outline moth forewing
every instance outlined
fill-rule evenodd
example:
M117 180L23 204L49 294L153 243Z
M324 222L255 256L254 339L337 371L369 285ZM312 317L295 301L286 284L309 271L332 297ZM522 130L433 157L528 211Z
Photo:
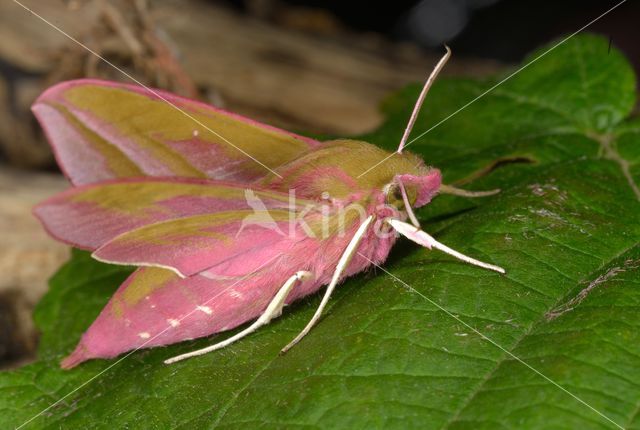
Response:
M274 318L280 316L287 297L296 284L307 280L313 277L312 272L300 271L290 277L280 289L273 298L262 315L252 324L248 327L235 335L225 340L205 348L176 356L164 361L165 364L171 364L189 358L202 355L225 347L241 339L254 332L260 327L269 323Z

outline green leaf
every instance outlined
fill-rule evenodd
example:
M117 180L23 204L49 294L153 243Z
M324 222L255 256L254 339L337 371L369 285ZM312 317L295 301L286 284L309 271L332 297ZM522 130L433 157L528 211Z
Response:
M38 362L0 375L0 428L13 428L31 419L27 428L292 428L305 427L350 428L589 429L640 428L640 203L640 121L630 118L636 99L635 79L627 61L602 38L584 35L564 43L458 113L448 117L496 83L458 79L440 80L434 87L413 136L438 125L408 147L443 170L446 181L465 183L472 189L503 188L501 195L472 201L443 195L418 214L427 230L455 249L507 268L505 277L462 264L444 255L400 243L382 268L352 278L339 288L320 324L296 347L283 357L277 353L303 327L320 301L317 294L286 309L283 316L255 334L223 350L169 366L162 364L163 359L213 343L210 338L138 352L117 360L94 360L68 372L58 369L59 360L69 352L128 272L122 268L100 264L78 251L51 281L51 290L38 306L35 317L42 334ZM386 101L387 124L366 138L390 149L396 146L420 86L412 86Z

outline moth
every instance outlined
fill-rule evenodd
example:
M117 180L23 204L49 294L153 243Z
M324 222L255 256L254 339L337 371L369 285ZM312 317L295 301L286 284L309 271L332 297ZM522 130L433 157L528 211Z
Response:
M327 286L322 301L306 327L283 351L298 343L315 325L337 284L347 277L384 262L399 234L423 246L440 250L468 263L504 274L503 268L482 262L452 250L422 230L412 209L427 205L439 192L470 197L491 195L498 191L471 192L443 184L440 171L425 164L418 156L403 150L426 94L451 53L448 48L423 87L396 153L391 153L365 142L346 139L321 142L276 128L194 101L158 90L99 80L78 80L61 83L47 89L31 107L46 134L59 165L73 187L37 205L33 211L51 237L78 248L91 251L94 258L112 264L136 266L80 340L74 351L60 363L63 368L71 368L88 359L109 358L138 348L160 346L219 333L253 321L246 329L215 345L166 360L166 364L220 349L251 333L282 313L283 306Z

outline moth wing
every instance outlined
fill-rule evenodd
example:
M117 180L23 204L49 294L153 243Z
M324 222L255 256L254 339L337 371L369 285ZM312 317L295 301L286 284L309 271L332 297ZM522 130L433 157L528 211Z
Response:
M254 187L249 190L246 185L226 182L177 178L127 178L74 187L39 204L33 211L48 232L55 238L78 248L94 250L119 235L143 226L168 220L221 211L240 210L250 210L252 202L258 202L265 208L288 208L290 196L281 192L261 189Z
M272 210L240 210L209 213L155 223L121 234L100 247L93 254L94 258L112 264L161 267L170 269L184 277L196 274L225 261L254 249L266 247L276 252L275 245L282 243L291 234L289 230L292 213L288 210L274 209Z
M223 280L214 280L198 275L183 279L172 272L157 268L139 268L123 283L83 336L73 353L62 362L62 367L69 368L91 358L109 358L137 348L165 345L208 335L233 328L260 315L279 288L292 273L282 270L277 261L273 261L260 269L242 278Z
M259 316L285 281L298 270L306 270L314 273L314 278L294 287L287 299L287 303L310 294L329 281L337 263L359 223L350 223L347 234L326 240L298 235L291 237L273 236L272 242L253 233L242 235L239 240L244 248L220 253L226 258L216 258L216 253L203 243L203 247L216 261L208 261L209 268L187 277L182 277L172 271L156 267L140 267L121 286L85 334L72 354L63 361L62 366L68 368L92 358L109 358L134 349L166 345L231 329ZM362 242L356 255L345 272L345 277L359 272L371 262L384 260L394 239L381 248L375 240L375 233L371 231L368 238Z
M148 90L139 86L96 80L74 80L55 85L43 93L35 102L32 109L48 137L60 166L72 183L78 185L116 178L144 176L209 178L245 182L259 179L274 169L318 145L317 141L251 120L199 102L181 97L159 90Z

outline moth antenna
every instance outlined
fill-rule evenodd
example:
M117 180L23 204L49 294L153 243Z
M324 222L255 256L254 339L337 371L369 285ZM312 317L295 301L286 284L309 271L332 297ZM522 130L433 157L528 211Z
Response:
M464 262L503 274L506 273L505 269L498 266L480 261L456 251L441 243L427 233L422 230L417 229L413 226L400 220L391 218L386 221L398 232L404 236L417 243L430 249L434 248L446 253Z
M398 178L397 182L400 189L406 212L413 225L417 228L421 228L419 222L416 217L410 204L406 190L402 181Z
M477 197L482 197L491 196L497 194L502 190L496 189L484 191L470 191L462 189L449 185L442 184L439 189L439 193L445 194L449 194L458 196L474 198Z
M421 107L428 92L433 83L440 72L441 71L451 55L451 49L445 44L446 53L437 64L425 83L423 88L414 107L412 114L406 127L398 148L396 153L401 153L407 141L416 120Z

